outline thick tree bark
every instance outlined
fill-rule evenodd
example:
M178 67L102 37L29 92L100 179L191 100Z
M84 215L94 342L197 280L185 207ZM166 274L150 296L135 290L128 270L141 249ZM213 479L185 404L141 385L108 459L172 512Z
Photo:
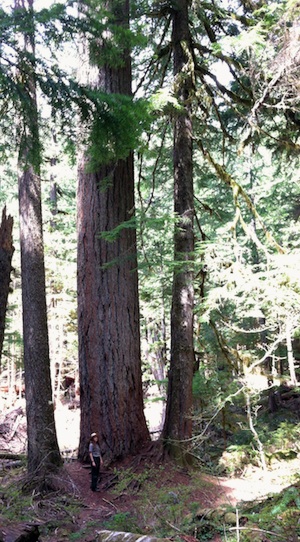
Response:
M136 229L123 228L115 241L111 242L101 239L101 233L110 231L132 218L134 211L134 179L132 154L125 160L119 160L107 167L101 167L96 173L87 173L86 168L88 159L85 153L79 166L78 185L78 317L80 392L81 412L79 458L86 460L88 436L93 431L98 432L102 451L106 462L136 452L149 437L144 415L142 390L136 244ZM86 79L91 85L108 93L131 94L131 70L129 54L125 54L123 67L116 69L105 66L86 74ZM119 14L121 24L128 24L129 3L125 1Z
M20 239L21 243L22 304L23 308L23 327L26 405L28 445L28 470L29 474L43 477L56 466L61 464L55 428L50 371L45 282L44 254L43 245L40 179L31 166L29 167L19 176Z
M2 219L0 227L0 370L1 368L1 361L3 346L5 326L5 320L7 305L9 291L10 277L12 268L11 266L12 258L14 250L12 237L13 219L12 217L6 215L6 207L4 207L2 214Z
M191 60L191 45L188 16L188 1L184 0L173 11L173 33L172 37L173 49L175 86L178 90L178 98L184 110L174 119L174 208L179 220L175 229L174 240L174 247L175 269L173 280L171 320L171 351L170 368L168 378L168 389L166 415L162 436L169 451L181 454L176 442L191 437L192 431L192 385L194 358L193 337L193 307L194 301L193 278L193 258L194 244L193 221L194 214L193 199L192 142L192 125L189 105L189 98L192 85Z
M20 147L18 164L19 170L19 201L22 290L23 325L25 381L28 446L28 474L44 486L49 473L61 465L61 458L58 446L54 418L50 372L50 364L48 336L44 258L41 200L41 186L39 172L39 147L38 116L34 75L30 61L26 64L23 59L22 69L24 84L24 91L28 100L20 122ZM23 36L24 53L34 56L34 34ZM20 3L16 0L16 8L25 7L24 0ZM28 0L29 11L33 6L33 0Z

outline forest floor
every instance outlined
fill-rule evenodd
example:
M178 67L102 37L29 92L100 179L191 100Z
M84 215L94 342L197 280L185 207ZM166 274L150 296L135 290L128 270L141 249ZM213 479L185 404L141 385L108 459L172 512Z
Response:
M300 472L300 458L287 462L279 462L266 472L254 467L248 468L240 477L230 478L215 476L203 472L199 469L186 469L177 467L170 461L162 459L158 444L153 441L138 455L115 464L103 467L99 484L99 491L93 493L90 488L90 470L88 465L84 465L76 460L72 449L73 443L78 442L79 410L71 410L61 407L59 414L58 435L60 446L64 451L66 488L72 488L74 499L74 512L70 512L69 506L63 513L58 503L61 497L54 497L54 501L45 499L41 512L40 505L35 509L35 516L40 519L43 530L42 542L60 542L75 539L84 542L95 540L95 532L104 529L137 532L157 536L163 536L170 537L170 531L180 537L181 524L191 513L191 505L205 511L214 510L220 507L239 507L241 503L263 499L268 495L277 493L289 485L289 479L292 474ZM22 453L26 439L26 428L23 409L19 409L16 417L10 423L0 422L0 451L6 450L12 453ZM218 542L222 540L220 534L211 535L210 541ZM182 532L182 541L191 542L196 540L193 536L187 537ZM67 497L68 506L73 497Z
M132 513L137 515L143 506L147 506L147 513L140 517L139 527L143 533L148 534L152 524L157 523L157 518L170 527L174 526L174 519L171 512L171 508L163 508L164 517L160 517L160 507L155 500L157 493L153 492L153 485L149 483L149 492L145 502L145 487L147 490L147 481L141 484L144 502L143 504L138 491L134 492L129 491L133 480L138 481L141 473L148 469L153 473L153 481L160 493L164 491L166 495L175 495L176 502L182 502L181 517L188 516L191 509L191 503L197 503L199 510L207 512L221 508L234 508L247 502L262 500L272 494L276 494L289 485L288 480L292 473L300 472L300 459L294 461L271 471L265 472L258 468L253 468L241 477L230 478L210 475L194 469L191 470L177 467L171 462L163 462L159 459L155 459L155 444L137 456L115 465L111 468L102 470L99 486L99 492L93 493L90 489L90 469L76 461L69 462L66 466L68 472L79 492L79 497L83 506L77 518L82 530L86 524L96 523L98 529L103 527L113 515L127 515L127 523ZM125 472L129 472L128 479L128 485L122 492L110 485L113 478L120 472ZM221 536L217 534L210 540L214 542L221 542ZM173 532L178 534L179 526L175 526ZM153 514L156 519L151 519L150 508Z

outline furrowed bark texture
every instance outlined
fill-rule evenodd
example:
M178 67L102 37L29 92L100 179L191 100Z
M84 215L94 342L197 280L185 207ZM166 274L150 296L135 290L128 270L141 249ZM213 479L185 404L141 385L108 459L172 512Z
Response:
M192 84L190 60L191 53L188 14L188 2L183 0L173 12L173 33L172 37L175 85L178 89L178 99L185 110L174 119L174 149L173 154L174 176L174 209L179 219L174 236L174 248L175 270L173 278L172 306L171 315L171 351L170 368L168 378L168 390L165 422L162 435L167 447L175 449L176 441L191 437L192 430L191 412L192 406L192 384L194 359L193 338L193 307L194 301L193 278L193 257L194 245L193 222L194 211L193 202L192 140L192 124L188 101Z
M55 426L50 373L45 277L44 253L42 223L40 168L40 150L38 116L34 70L34 64L31 60L35 53L33 26L27 34L19 35L20 47L24 54L20 55L20 70L22 71L23 91L26 98L19 124L19 200L22 294L25 383L28 447L28 475L37 480L36 484L40 487L47 485L46 479L51 472L59 467L62 463L58 445ZM15 9L26 8L30 12L33 8L33 0L15 0Z
M2 219L0 227L0 370L1 368L1 359L3 346L5 327L5 320L7 305L9 291L10 277L12 268L11 265L13 253L14 251L12 235L13 223L13 218L6 215L6 207L4 207L2 214Z
M78 185L78 315L80 391L81 412L79 458L84 461L87 457L87 446L89 434L94 431L98 432L102 451L107 462L137 451L149 437L143 410L140 343L136 239L135 229L123 228L115 241L111 242L101 239L101 232L108 232L132 218L134 211L134 178L132 153L126 160L118 160L110 166L102 167L95 173L87 173L86 168L88 160L85 153L79 166ZM85 75L87 82L108 93L131 94L131 69L129 55L124 58L124 66L115 70L106 65ZM128 25L128 2L123 2L122 20Z
M28 472L33 475L44 477L50 471L61 464L61 460L57 440L55 427L51 385L46 302L44 256L42 226L40 179L34 172L32 167L28 167L19 177L20 234L21 252L23 327L26 408L27 418L28 453Z

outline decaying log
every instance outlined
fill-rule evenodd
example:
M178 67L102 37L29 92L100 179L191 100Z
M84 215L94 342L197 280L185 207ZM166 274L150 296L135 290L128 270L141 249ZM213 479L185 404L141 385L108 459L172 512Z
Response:
M38 526L36 524L32 525L30 524L21 523L17 524L8 524L5 526L0 528L0 542L37 542L39 538L40 534Z

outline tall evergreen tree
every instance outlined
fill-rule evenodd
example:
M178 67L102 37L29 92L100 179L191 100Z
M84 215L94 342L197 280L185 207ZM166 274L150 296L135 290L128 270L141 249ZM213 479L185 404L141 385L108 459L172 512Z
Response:
M193 61L189 25L188 10L189 2L186 0L174 6L172 16L173 27L172 32L174 87L180 108L174 119L173 159L174 175L174 211L179 220L175 226L174 243L174 268L171 317L171 348L167 403L165 422L162 435L168 446L173 451L177 442L192 436L192 384L194 360L193 337L194 332L193 327L194 296L193 277L194 237L193 225L194 215L192 132L192 123L190 105L190 98L193 87Z
M81 414L79 458L85 460L89 435L93 430L98 432L103 453L108 461L137 451L149 437L144 415L142 390L136 241L134 214L134 176L132 151L123 159L107 159L108 165L91 166L88 152L84 151L79 163L78 182L78 312L79 356ZM117 104L121 95L131 96L131 61L126 37L129 25L129 0L116 1L105 2L107 19L113 22L115 34L108 28L91 43L89 49L89 58L83 57L84 64L88 67L85 74L81 70L81 75L92 88L114 96ZM100 154L103 143L98 134L92 145ZM114 240L106 240L104 233L118 230ZM120 41L117 56L110 56L114 51L114 40L118 40L118 32ZM124 136L128 127L123 125Z
M40 164L40 147L38 123L38 114L34 66L35 46L34 28L32 22L33 0L15 0L15 15L19 16L26 11L30 28L19 37L20 41L18 71L22 84L24 98L20 115L18 140L19 148L18 166L19 172L19 201L22 289L25 384L28 443L28 473L31 479L43 487L49 484L48 475L60 466L62 462L58 446L54 417L50 371L45 278L41 199Z

